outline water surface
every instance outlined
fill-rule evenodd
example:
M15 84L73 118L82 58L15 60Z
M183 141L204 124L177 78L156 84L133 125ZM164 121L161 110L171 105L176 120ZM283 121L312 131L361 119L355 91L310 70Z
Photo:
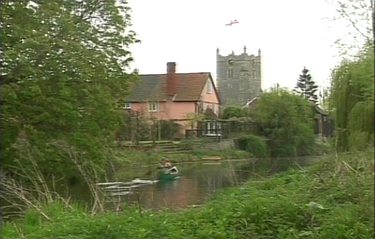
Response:
M291 167L302 167L310 163L314 158L286 158L282 159L272 159L257 160L253 159L245 160L239 160L213 161L194 163L186 163L176 164L179 170L181 175L178 179L171 181L161 181L150 184L143 184L138 187L130 189L127 195L108 197L108 201L116 208L125 203L130 204L135 204L143 208L152 209L161 209L165 208L177 210L202 204L217 192L225 188L237 186L247 181L257 177L264 177L287 169ZM128 182L136 178L144 180L157 180L157 172L156 165L147 165L141 166L139 165L133 168L121 169L117 170L113 176L117 181Z

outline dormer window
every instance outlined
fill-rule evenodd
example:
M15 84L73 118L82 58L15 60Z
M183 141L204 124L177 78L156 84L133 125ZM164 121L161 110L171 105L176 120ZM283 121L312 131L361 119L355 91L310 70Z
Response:
M123 108L126 109L131 109L131 103L125 103Z

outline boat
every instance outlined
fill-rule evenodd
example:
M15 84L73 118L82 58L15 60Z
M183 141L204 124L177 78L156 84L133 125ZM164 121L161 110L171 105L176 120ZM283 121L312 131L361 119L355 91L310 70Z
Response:
M159 171L158 175L158 179L162 181L162 180L166 181L170 180L174 180L179 177L179 172L177 168L177 167L174 166L169 168L164 168Z

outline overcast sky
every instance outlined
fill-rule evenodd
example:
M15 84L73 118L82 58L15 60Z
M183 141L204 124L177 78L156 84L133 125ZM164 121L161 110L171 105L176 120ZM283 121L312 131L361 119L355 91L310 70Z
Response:
M233 51L237 54L243 53L243 48L246 44L248 54L257 54L259 48L262 52L262 89L268 89L277 83L282 87L294 88L298 77L304 67L310 70L313 79L319 85L329 85L329 78L331 70L338 63L337 50L333 43L344 29L339 27L337 23L332 21L333 17L336 13L334 9L323 0L218 0L214 1L206 0L128 0L132 11L132 29L136 31L141 42L131 48L135 61L131 67L139 69L140 74L165 73L166 69L166 62L173 61L177 63L177 72L210 72L216 80L216 49L219 48L222 55L228 55ZM234 19L240 22L231 26L224 25Z

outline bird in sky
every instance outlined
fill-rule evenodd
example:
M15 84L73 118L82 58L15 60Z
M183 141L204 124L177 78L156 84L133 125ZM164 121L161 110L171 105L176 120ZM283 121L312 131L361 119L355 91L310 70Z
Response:
M236 20L231 20L230 23L224 24L227 26L233 26L231 25L239 23L239 21L235 19Z

